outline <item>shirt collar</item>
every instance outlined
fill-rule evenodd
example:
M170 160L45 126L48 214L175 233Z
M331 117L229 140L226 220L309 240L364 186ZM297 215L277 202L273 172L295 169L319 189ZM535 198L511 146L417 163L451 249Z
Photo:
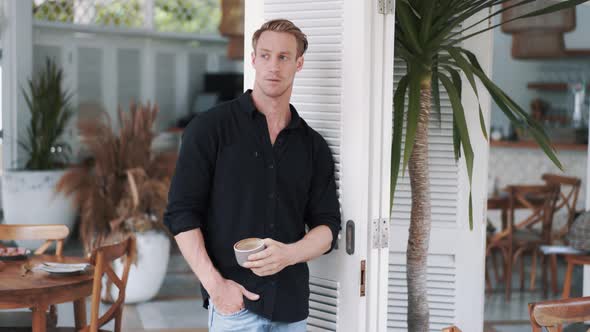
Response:
M257 111L252 99L251 95L252 91L253 90L249 89L241 95L238 99L238 101L240 105L241 110L245 111L248 114L253 117Z
M241 95L238 99L240 105L242 110L248 114L253 118L258 112L255 106L251 96L252 91L253 90L249 89ZM301 118L293 105L289 104L290 109L291 113L291 120L286 129L292 129L300 128L303 126L303 122Z

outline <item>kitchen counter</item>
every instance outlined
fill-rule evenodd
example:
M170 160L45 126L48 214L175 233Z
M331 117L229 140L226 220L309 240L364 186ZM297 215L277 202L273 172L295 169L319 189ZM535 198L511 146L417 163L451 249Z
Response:
M518 148L541 149L536 142L526 141L491 141L490 144L491 147L514 148ZM563 143L558 143L553 145L557 151L563 151L568 150L586 152L588 148L587 144Z

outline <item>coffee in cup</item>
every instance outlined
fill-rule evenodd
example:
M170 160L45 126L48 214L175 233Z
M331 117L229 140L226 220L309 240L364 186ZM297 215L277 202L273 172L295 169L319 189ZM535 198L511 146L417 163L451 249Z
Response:
M234 250L236 259L239 265L243 266L246 261L248 261L248 257L253 254L257 253L267 248L263 240L259 238L246 238L234 244Z

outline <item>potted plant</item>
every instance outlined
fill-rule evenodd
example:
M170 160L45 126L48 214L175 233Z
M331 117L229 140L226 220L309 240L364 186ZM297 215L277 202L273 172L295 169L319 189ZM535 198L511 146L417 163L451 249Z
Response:
M132 105L129 112L118 111L120 127L118 134L113 130L107 113L103 113L99 119L80 121L78 125L83 145L87 148L89 156L79 167L71 168L61 179L58 184L58 190L68 195L73 195L75 204L81 211L80 234L86 253L90 253L92 249L107 243L115 242L129 235L135 236L137 243L136 262L130 270L125 302L130 303L149 300L157 293L165 276L169 255L170 239L162 220L167 200L167 195L176 160L176 152L154 153L151 147L154 136L152 128L158 112L158 106ZM122 264L116 263L114 267L116 273L122 273ZM108 289L105 297L117 296ZM116 288L112 287L112 292L116 292Z
M72 229L76 215L74 207L66 196L55 191L55 185L66 171L69 147L63 140L64 132L72 115L72 111L69 104L71 94L63 89L63 72L52 60L48 58L43 69L32 79L28 80L28 92L23 87L23 92L30 117L25 136L19 140L19 145L28 155L23 168L9 169L4 172L2 188L4 217L7 224L64 224Z
M394 122L391 165L391 206L395 203L393 199L400 166L404 168L408 167L412 193L412 203L407 255L408 312L407 319L409 331L429 331L429 314L426 279L415 277L426 275L426 262L431 224L428 157L428 124L433 104L435 110L440 109L439 85L448 93L453 112L454 144L456 160L460 158L462 152L466 163L470 184L473 168L474 152L471 146L465 114L461 99L462 73L477 96L475 80L479 79L499 107L513 123L524 127L539 144L548 157L561 169L561 165L542 127L489 78L479 64L476 55L460 47L459 43L505 23L518 19L542 15L578 5L588 0L564 0L540 9L529 9L524 7L528 13L502 22L496 25L479 30L479 23L483 23L511 8L530 5L536 0L405 0L396 2L395 46L397 55L405 61L407 73L400 81L394 94ZM461 24L482 11L490 14L476 24L461 28ZM406 128L403 158L401 153L404 118L406 119ZM480 107L480 119L483 135L488 139ZM472 212L469 208L470 227L472 227ZM409 105L406 111L404 102ZM457 27L461 32L454 32Z

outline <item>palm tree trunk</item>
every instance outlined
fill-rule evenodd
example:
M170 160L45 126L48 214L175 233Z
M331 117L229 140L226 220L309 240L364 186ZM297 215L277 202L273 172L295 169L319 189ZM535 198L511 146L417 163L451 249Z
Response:
M417 126L414 147L408 164L412 196L411 218L407 250L407 274L408 296L408 314L407 319L409 332L427 332L429 328L429 311L427 295L427 259L431 225L430 189L428 159L428 126L431 107L431 85L430 76L422 81L421 89L419 122Z

